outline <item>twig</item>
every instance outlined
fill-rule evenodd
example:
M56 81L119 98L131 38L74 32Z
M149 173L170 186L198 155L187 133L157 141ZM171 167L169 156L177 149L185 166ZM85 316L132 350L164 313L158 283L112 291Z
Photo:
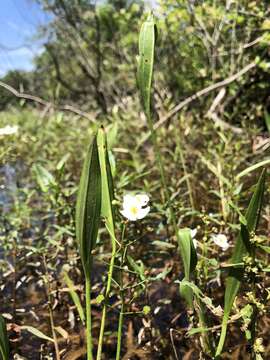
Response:
M176 360L180 360L179 359L175 345L173 337L173 333L174 329L172 328L170 328L170 337L172 345L174 351L174 355Z
M217 115L216 109L220 104L226 93L226 91L224 87L222 88L221 88L219 92L215 98L211 106L206 115L208 118L213 120L215 124L221 128L226 129L224 130L229 129L233 132L237 134L239 134L243 133L243 129L231 125L219 118L218 113Z
M219 88L227 86L244 75L244 74L248 72L252 69L257 66L257 62L251 62L251 63L247 65L238 72L227 78L219 82L213 84L199 91L187 98L182 101L177 105L163 117L154 125L154 130L156 130L166 123L166 122L179 112L180 110L193 101L201 97L206 95L215 90L219 89ZM151 136L149 132L148 132L142 140L138 146L139 147Z
M78 109L71 105L59 105L59 106L50 102L46 101L39 97L33 95L20 92L11 86L1 81L0 82L0 87L2 87L17 97L23 99L37 103L43 106L45 106L46 109L51 108L57 109L59 110L71 112L76 114L87 119L92 122L96 121L87 113L83 111Z
M191 96L185 99L176 106L165 116L158 121L154 126L155 130L159 128L173 116L179 112L180 110L191 102L215 90L228 85L235 81L236 80L249 71L258 65L254 62L252 62L235 74L221 81L211 85L197 92Z

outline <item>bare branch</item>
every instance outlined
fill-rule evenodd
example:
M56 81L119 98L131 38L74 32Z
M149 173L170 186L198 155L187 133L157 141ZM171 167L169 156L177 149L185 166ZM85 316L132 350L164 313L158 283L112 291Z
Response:
M95 122L95 120L87 113L79 109L78 109L71 105L65 104L67 105L57 105L50 102L46 101L39 97L30 94L22 93L16 90L16 89L9 85L1 81L0 82L0 87L2 87L17 97L23 99L37 103L43 106L45 106L46 109L51 108L74 113L82 117L87 118L90 122Z
M177 105L163 117L154 125L154 130L156 130L162 126L182 109L187 105L197 99L208 94L213 91L223 87L227 86L241 77L252 69L257 66L257 62L251 62L251 63L247 65L238 72L227 78L219 82L213 84L197 92L191 96L187 98L182 101ZM138 146L139 147L151 136L148 132L144 138L143 138Z
M176 114L184 107L193 101L213 91L222 87L227 86L239 78L252 69L257 65L255 62L252 62L235 74L221 81L211 85L197 92L191 96L185 99L176 106L166 115L157 122L154 127L155 130L162 126L165 123Z

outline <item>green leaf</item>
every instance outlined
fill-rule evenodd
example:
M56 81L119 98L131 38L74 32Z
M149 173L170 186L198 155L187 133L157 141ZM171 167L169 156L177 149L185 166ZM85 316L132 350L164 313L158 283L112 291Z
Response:
M188 334L189 338L190 337L196 334L200 333L204 333L209 331L210 329L202 327L196 327L198 328L193 328L189 330L187 334Z
M102 126L98 131L97 139L99 160L100 161L101 177L102 198L101 209L101 216L104 218L107 229L111 237L114 237L114 241L115 239L114 211L112 206L112 202L114 198L114 190L113 181L109 159L107 148L106 138L105 131Z
M263 199L265 183L265 169L264 169L259 179L252 197L249 204L245 217L247 225L241 224L241 229L237 239L233 254L230 262L234 264L242 262L247 253L251 251L252 246L249 240L249 235L251 232L255 232L259 221ZM216 357L219 357L222 351L224 345L229 317L234 301L239 289L244 273L244 268L240 267L231 267L228 276L226 283L224 306L224 314L222 322L222 329L216 353Z
M129 255L127 255L127 259L129 263L132 268L138 275L143 282L146 278L145 277L145 268L143 262L140 260L137 261L137 262Z
M2 315L0 315L0 360L8 360L9 358L9 342L6 327L5 321Z
M189 288L197 299L198 301L199 299L198 303L202 303L204 304L213 312L215 311L215 307L214 307L211 299L203 294L203 292L199 289L200 288L193 283L185 279L183 279L180 283L180 285L185 286L183 287ZM179 281L175 281L178 282L179 282Z
M34 164L32 168L36 176L36 178L37 182L40 187L42 192L48 192L51 186L52 187L56 185L56 184L54 176L45 168L42 165L38 164Z
M76 211L76 236L79 246L81 260L86 274L90 274L91 258L91 252L94 248L96 243L99 225L100 224L101 202L101 174L96 135L94 136L89 147L85 160L81 176L77 200Z
M255 164L247 168L241 172L236 176L236 179L240 179L242 177L259 168L260 167L262 167L266 165L270 164L270 158L269 158L267 159L266 159Z
M67 272L64 272L64 278L67 285L68 286L70 295L77 309L79 315L82 322L83 324L85 321L85 317L83 307L82 307L80 299L77 293L74 288L74 284L72 280L70 278Z
M197 256L196 252L191 235L191 229L185 228L179 230L178 235L178 244L181 256L183 261L184 267L184 271L185 275L184 280L189 281L191 276L196 267L197 261ZM180 282L180 293L185 299L190 307L194 306L193 305L193 292L191 288L186 286L184 282Z
M145 113L148 119L150 117L151 107L151 88L153 73L154 58L154 54L156 35L156 27L152 13L142 25L140 32L139 39L139 51L138 78L138 84Z
M20 326L21 331L22 330L25 330L42 339L45 340L52 342L54 342L54 339L48 336L39 330L34 327L30 326Z
M268 246L263 245L259 244L256 246L265 252L269 254L270 254L270 247Z
M270 133L270 115L267 111L266 108L264 114L265 122L266 126L269 133Z

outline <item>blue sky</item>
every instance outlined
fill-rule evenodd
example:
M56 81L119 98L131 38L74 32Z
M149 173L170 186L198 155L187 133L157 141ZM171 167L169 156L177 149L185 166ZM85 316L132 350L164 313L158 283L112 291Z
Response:
M42 50L42 42L35 39L39 27L49 21L49 16L37 5L35 0L0 0L0 77L7 73L7 71L14 69L27 70L31 70L33 66L32 60L34 56L39 54ZM156 0L146 0L144 3L155 6Z
M16 69L29 70L33 67L32 62L33 57L42 51L42 44L40 41L34 40L38 27L48 21L48 15L43 12L41 8L32 0L0 0L0 76L3 76L9 69Z

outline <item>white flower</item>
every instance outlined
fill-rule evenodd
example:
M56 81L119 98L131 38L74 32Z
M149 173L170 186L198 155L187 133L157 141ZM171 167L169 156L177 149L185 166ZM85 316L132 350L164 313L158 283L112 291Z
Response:
M123 199L123 210L120 211L122 215L131 221L135 221L144 218L149 212L151 207L147 206L149 199L148 195L144 194L140 194L133 196L135 195L126 194Z
M197 229L195 227L194 229L190 229L190 234L193 241L193 242L195 249L197 248L198 244L198 242L195 238L195 237L197 233Z
M10 135L15 134L18 132L18 126L12 126L8 125L2 128L0 128L0 136Z
M230 246L228 242L228 240L226 236L226 235L219 233L221 234L214 234L212 235L212 239L216 245L217 245L222 248L223 251L226 251L229 247Z

